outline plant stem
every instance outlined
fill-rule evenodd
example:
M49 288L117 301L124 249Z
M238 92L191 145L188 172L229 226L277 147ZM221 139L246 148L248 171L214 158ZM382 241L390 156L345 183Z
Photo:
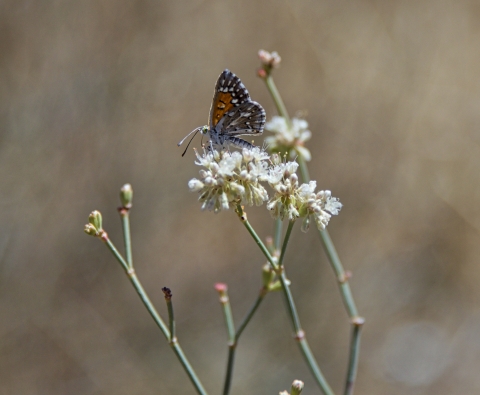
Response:
M280 248L281 239L282 235L283 221L279 218L278 217L275 221L274 243L274 247L275 251L278 251Z
M348 281L348 276L345 271L327 229L319 231L321 241L331 266L335 273L344 305L352 324L352 334L350 342L350 349L347 375L344 395L352 395L358 366L358 358L360 346L360 337L361 327L364 323L364 319L358 316L358 312ZM303 182L309 182L309 175L307 165L302 156L298 156L299 166Z
M280 269L282 266L286 250L291 233L292 230L295 223L295 219L294 219L290 221L289 222L288 227L286 233L282 247L278 265Z
M358 364L358 360L360 345L360 334L364 321L362 318L358 317L358 319L352 321L352 332L350 346L349 364L347 374L346 382L345 386L344 395L353 395L354 385L356 378Z
M233 316L227 290L227 284L217 284L216 288L219 293L220 297L220 301L224 315L227 330L228 342L229 349L228 356L226 374L225 378L223 394L226 395L228 394L230 390L233 371L235 351L236 346L235 339L235 330L234 325Z
M330 263L336 275L340 291L345 307L350 318L352 319L358 316L357 310L351 291L348 281L348 277L342 265L333 243L327 230L319 231L321 241Z
M267 288L266 287L262 287L257 298L244 318L242 322L238 328L236 332L235 340L237 343L243 331L248 324L268 292Z
M303 156L299 155L297 158L297 160L299 164L300 172L303 183L308 183L310 180L310 178L307 164Z
M208 395L204 388L183 352L176 338L171 338L170 332L153 305L136 274L132 266L131 269L125 260L118 251L105 232L104 232L101 238L104 240L107 246L122 266L131 282L141 299L147 310L165 337L169 342L173 350L190 379L198 394L203 395Z
M278 270L278 266L274 259L269 252L267 248L257 234L248 221L247 216L240 204L238 205L236 207L236 212L240 219L263 253L269 262L272 266L274 270Z
M242 322L233 337L233 340L229 342L229 350L227 364L227 368L224 385L223 395L228 395L230 391L234 364L235 354L239 338L260 305L268 291L265 287L262 287L258 296L256 300L244 318ZM229 337L230 340L230 334Z
M291 125L291 120L289 116L285 105L271 75L272 74L268 74L266 78L264 79L268 90L271 95L273 99L278 112L280 116L284 117L286 121L289 126Z
M169 319L169 328L170 336L169 341L171 342L175 341L176 337L175 324L174 315L173 304L170 296L165 298L166 300L167 307Z
M325 395L334 395L333 391L326 381L309 347L302 329L294 302L283 267L276 263L274 261L267 249L247 220L247 216L242 207L238 204L236 211L240 219L264 254L272 266L279 276L287 304L288 310L290 317L300 349L317 383ZM284 246L288 245L288 241L293 224L291 220L284 241ZM282 260L283 253L279 258ZM285 251L286 247L281 250Z
M122 226L124 238L125 249L126 255L126 260L130 268L134 267L133 266L132 252L131 243L130 228L129 213L129 209L123 207L119 209L122 222Z

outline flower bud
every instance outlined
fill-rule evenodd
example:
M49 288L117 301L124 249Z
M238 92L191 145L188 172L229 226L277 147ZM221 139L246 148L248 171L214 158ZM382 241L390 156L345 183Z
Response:
M93 225L89 223L90 224L86 224L84 228L84 232L88 235L93 236L97 236L98 234L97 229Z
M120 190L120 199L123 207L127 208L131 208L132 204L133 192L133 190L130 184L124 184Z
M97 231L102 230L102 216L100 212L96 210L89 214L89 222L96 230Z
M304 387L304 383L303 382L299 380L295 380L292 384L291 391L291 395L300 395Z

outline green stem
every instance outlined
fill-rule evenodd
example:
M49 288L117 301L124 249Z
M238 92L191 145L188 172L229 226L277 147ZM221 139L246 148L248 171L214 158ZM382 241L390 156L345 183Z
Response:
M242 322L238 328L236 332L235 340L237 343L243 331L248 324L268 292L268 291L266 287L262 287L256 300L250 309L247 313Z
M364 319L358 316L358 311L348 281L348 277L341 262L332 240L327 230L319 231L320 238L325 251L331 266L335 273L344 305L349 316L352 322L352 335L350 343L350 349L347 374L344 395L352 395L358 367L358 358L360 346L360 334ZM302 156L299 156L298 161L303 182L310 182L308 167Z
M227 285L222 284L217 290L219 291L222 308L224 315L227 331L229 349L226 374L225 378L223 394L226 395L228 394L230 390L233 371L235 352L236 347L235 338L235 330L233 316L229 299L227 291Z
M299 165L300 172L303 183L307 183L310 181L309 170L308 172L308 167L305 160L304 160L303 156L299 155L297 158Z
M174 315L173 304L170 298L166 300L169 319L169 327L170 337L169 341L172 342L176 337L175 324Z
M280 269L282 266L286 250L291 233L292 230L295 223L295 219L294 219L290 221L289 222L288 227L286 233L282 247L278 265Z
M345 272L330 236L327 230L319 231L321 241L330 263L336 275L342 299L348 314L351 319L357 317L358 313L348 281L348 277Z
M124 238L125 249L126 255L126 259L129 266L131 269L133 266L132 252L131 243L130 228L129 215L129 210L125 208L120 208L122 209L119 209L122 221L122 225Z
M276 107L279 114L280 115L285 118L285 119L290 127L291 123L291 120L288 114L286 107L276 86L271 75L269 73L268 76L264 79L268 90L272 97L274 101Z
M267 259L274 269L275 270L279 269L277 264L269 252L267 248L259 237L254 230L247 219L246 213L242 209L241 205L237 205L236 210L237 214L242 222L261 250Z
M267 293L268 292L266 288L262 288L255 302L240 325L236 333L233 324L233 317L228 296L222 293L220 297L223 308L228 334L228 350L227 371L225 375L225 382L223 388L223 395L227 395L229 394L232 381L233 371L233 367L235 359L235 352L237 348L238 340L243 331L246 327L257 310L258 307Z
M300 349L317 383L325 395L334 395L333 391L326 381L309 347L300 323L296 307L288 283L283 267L282 268L277 264L276 264L261 240L248 222L246 214L240 206L237 206L237 213L242 222L254 239L274 269L279 275L283 291L287 304L288 310ZM288 241L289 234L285 236L284 245L289 242ZM289 228L293 227L293 223L289 223Z
M275 251L278 251L280 248L282 234L283 222L280 218L275 219L274 246Z
M207 392L206 392L197 376L183 352L179 344L174 337L172 341L170 340L170 332L165 324L156 310L135 273L134 269L129 267L125 259L121 256L116 248L105 233L104 233L102 237L108 247L122 266L149 313L165 337L169 342L180 362L190 379L198 394L203 395L207 395Z
M364 321L363 319L359 318L353 321L351 340L350 345L350 349L349 362L346 381L344 395L353 395L354 385L356 378L358 364L358 360L360 345L360 334Z

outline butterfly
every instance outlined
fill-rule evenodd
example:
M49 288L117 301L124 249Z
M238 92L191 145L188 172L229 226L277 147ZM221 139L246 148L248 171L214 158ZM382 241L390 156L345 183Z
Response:
M177 144L180 146L192 133L194 135L188 144L182 156L184 156L187 149L197 132L208 135L210 139L209 144L210 151L215 147L219 147L224 148L230 145L239 148L252 148L255 146L243 139L236 137L242 135L258 135L262 134L265 123L266 117L265 111L259 103L252 101L246 88L239 78L233 73L226 68L220 75L216 83L213 100L210 110L209 124L195 129Z

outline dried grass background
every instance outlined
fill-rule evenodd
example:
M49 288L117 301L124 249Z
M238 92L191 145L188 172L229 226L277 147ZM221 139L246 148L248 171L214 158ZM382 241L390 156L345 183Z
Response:
M330 189L345 204L340 216L333 219L329 229L346 269L353 271L351 284L361 315L366 316L356 394L479 394L480 385L480 265L480 110L480 3L476 1L329 0L311 1L41 1L0 1L0 214L3 224L0 239L0 394L194 394L193 388L118 265L102 243L82 234L89 212L96 208L104 214L104 226L113 240L121 247L120 221L116 212L119 187L129 181L135 190L132 224L134 256L137 272L162 314L166 317L161 286L173 289L179 340L210 394L221 391L227 353L225 329L214 282L228 282L235 318L239 321L257 295L263 258L233 213L201 213L195 195L188 192L186 182L198 174L191 151L182 159L175 144L194 127L205 124L216 78L225 67L238 74L270 118L276 112L263 84L255 75L258 49L277 50L284 60L274 77L290 112L306 111L312 132L310 173L321 189ZM343 389L350 327L333 276L314 230L305 235L296 226L286 262L302 323L320 365L337 394ZM276 394L297 378L306 381L305 395L319 393L295 345L280 294L270 294L240 341L232 393ZM249 210L249 219L263 237L274 231L267 210L263 207Z

